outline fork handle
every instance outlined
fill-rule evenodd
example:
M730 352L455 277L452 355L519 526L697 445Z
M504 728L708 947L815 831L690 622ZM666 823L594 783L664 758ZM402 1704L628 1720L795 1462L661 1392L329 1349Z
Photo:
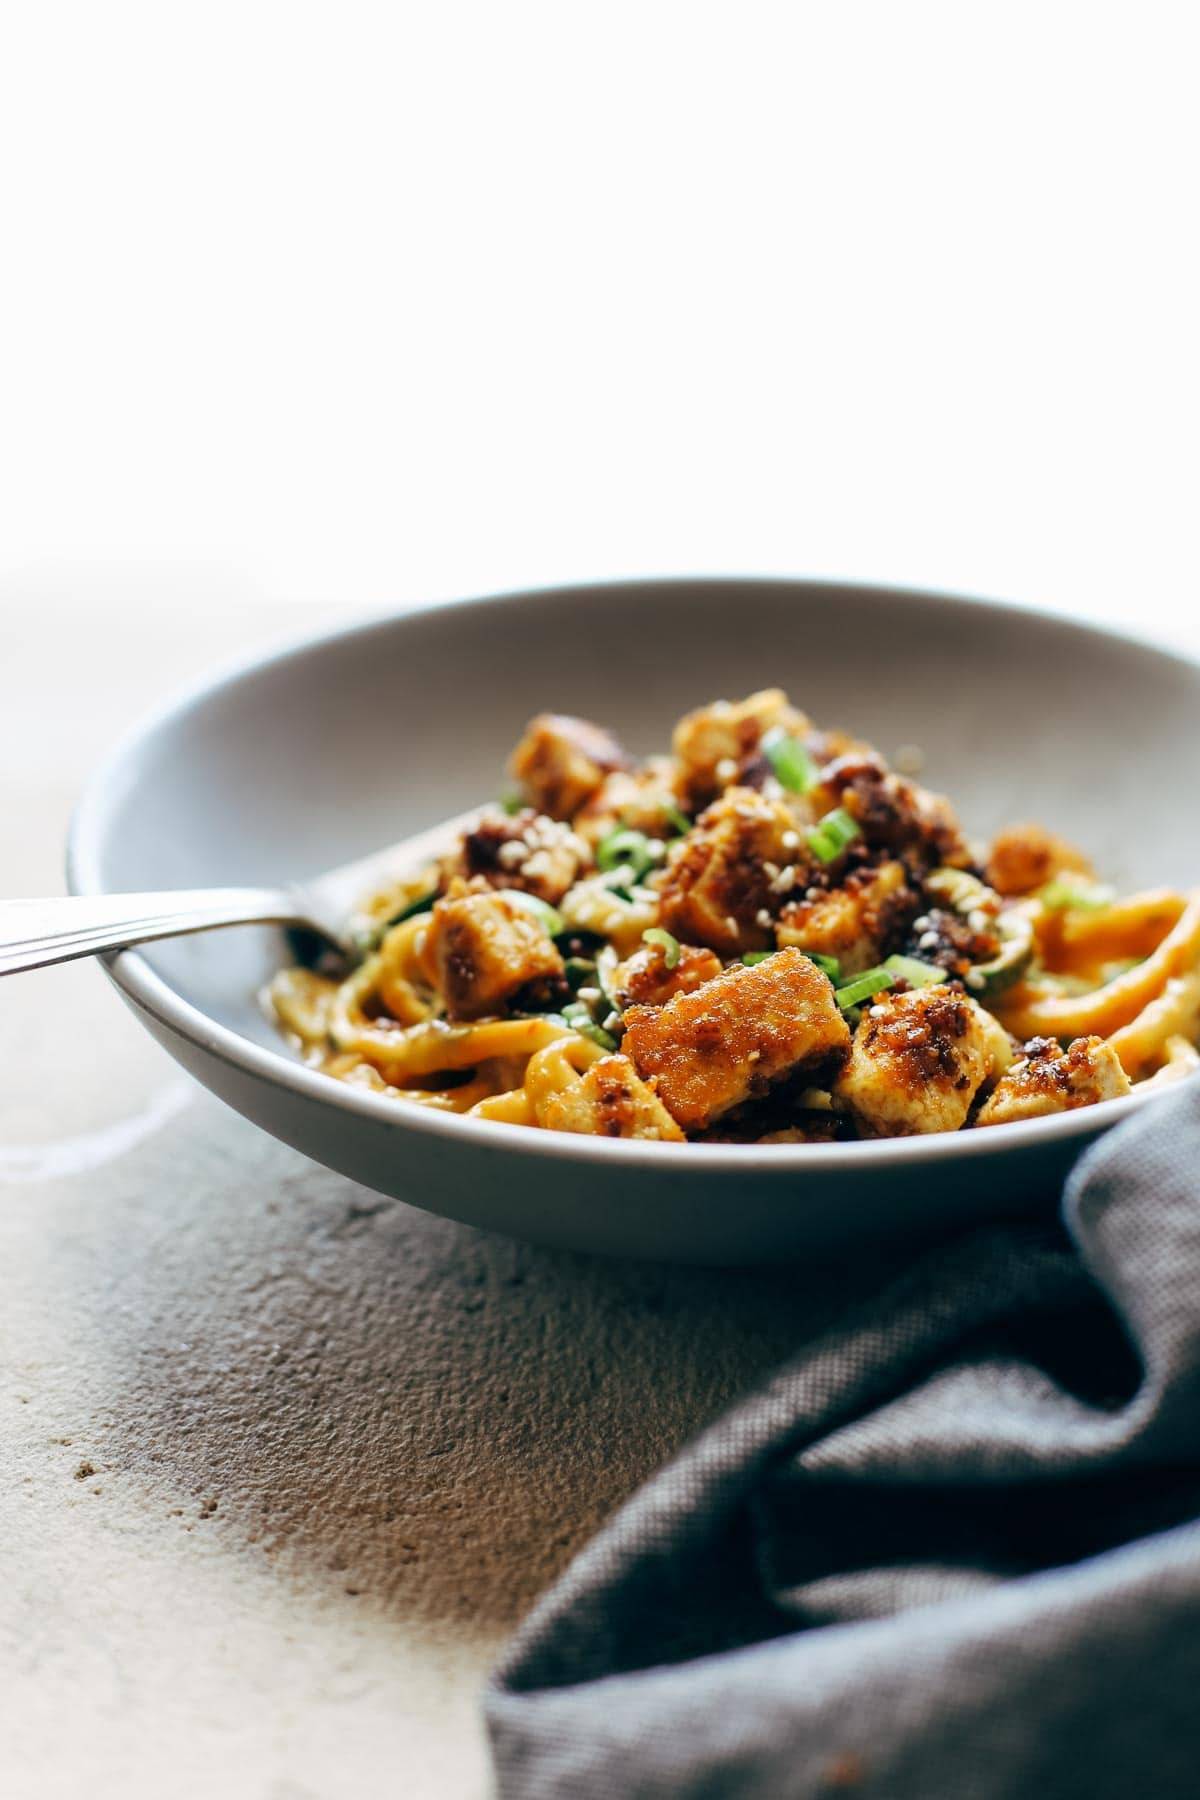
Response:
M294 896L282 889L229 888L0 901L0 976L158 939L187 934L217 927L253 923L303 923L303 917Z

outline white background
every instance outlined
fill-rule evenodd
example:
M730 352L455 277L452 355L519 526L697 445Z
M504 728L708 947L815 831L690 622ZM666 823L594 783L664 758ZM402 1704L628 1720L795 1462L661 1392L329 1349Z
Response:
M1176 641L1192 638L1200 565L1194 521L1199 400L1195 10L1188 4L825 5L529 4L39 3L0 11L0 604L10 647L26 603L171 608L307 601L354 612L430 596L608 574L693 571L824 572L954 587L1097 614Z

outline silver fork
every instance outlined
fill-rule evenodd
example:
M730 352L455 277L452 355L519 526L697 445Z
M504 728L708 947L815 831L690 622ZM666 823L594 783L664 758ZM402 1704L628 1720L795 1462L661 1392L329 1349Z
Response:
M482 810L478 807L401 842L299 884L269 888L223 888L0 901L0 975L210 929L256 923L275 923L312 928L343 950L352 948L344 932L353 908L371 892L400 877L415 873L450 847L459 834L475 825Z

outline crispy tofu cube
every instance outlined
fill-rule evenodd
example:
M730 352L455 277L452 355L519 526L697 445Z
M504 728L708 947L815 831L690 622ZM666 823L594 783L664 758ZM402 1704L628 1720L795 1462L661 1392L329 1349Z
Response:
M575 829L590 845L596 845L615 828L622 827L641 831L649 837L663 839L674 837L680 829L677 766L671 758L653 756L637 771L615 770L607 775L574 818Z
M692 832L673 849L659 885L662 924L682 940L711 948L728 957L773 945L773 913L787 889L803 878L800 871L807 854L795 818L785 804L748 788L733 787L703 813Z
M940 864L967 866L971 860L970 851L949 800L888 769L882 758L870 751L839 756L822 770L820 786L809 795L818 810L840 805L855 819L868 845L899 855L917 856L928 868Z
M612 735L594 723L566 715L540 714L530 722L510 761L510 771L537 809L557 819L570 819L598 788L608 772L627 767L630 760Z
M992 843L986 865L986 881L1002 895L1024 895L1032 892L1064 872L1074 872L1091 875L1092 867L1087 858L1070 844L1034 823L1013 825L999 832Z
M722 973L722 963L712 950L681 944L677 963L673 969L668 968L665 953L660 945L644 946L618 965L613 974L613 992L622 1011L634 1005L661 1006L679 993L690 992Z
M957 1130L964 1124L976 1093L1006 1060L1009 1042L991 1016L960 990L939 985L881 996L868 1005L855 1031L849 1061L833 1084L834 1102L851 1111L859 1125L870 1135L901 1136Z
M551 997L566 991L562 957L540 922L502 892L474 892L443 898L434 904L431 927L432 949L438 979L451 1018L465 1020L497 1014L519 993L530 989L530 997Z
M891 859L877 868L855 871L843 886L789 904L780 915L776 942L839 958L843 977L855 974L878 963L887 950L894 947L920 907L920 898L910 884L903 864Z
M579 1082L554 1096L545 1107L542 1122L549 1129L599 1136L682 1141L684 1134L658 1098L652 1087L640 1079L626 1055L609 1055L592 1064Z
M1131 1093L1131 1084L1113 1047L1098 1036L1077 1037L1066 1049L1055 1038L1034 1038L1025 1044L1022 1054L1010 1066L984 1104L975 1122L979 1126L990 1126L1072 1110Z
M735 704L721 699L686 715L675 727L672 745L680 765L683 788L694 805L704 805L738 779L757 756L765 733L777 727L804 738L811 726L806 716L794 709L781 689L762 690Z
M448 885L455 877L486 882L489 886L527 891L555 906L592 861L589 848L567 824L527 808L510 817L497 808L485 811L474 828L464 834L454 852L441 862L441 880Z
M684 1130L699 1130L797 1070L835 1064L845 1056L851 1038L827 979L800 950L785 949L752 966L735 965L691 993L679 994L661 1008L637 1007L626 1014L623 1048L643 1077L654 1080L660 1098Z

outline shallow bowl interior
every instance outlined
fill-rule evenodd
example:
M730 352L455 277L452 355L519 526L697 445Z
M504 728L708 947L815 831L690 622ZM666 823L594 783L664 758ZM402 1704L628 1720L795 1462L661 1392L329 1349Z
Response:
M605 721L638 753L665 747L675 717L700 701L778 683L819 722L845 724L889 753L915 743L925 753L924 781L951 794L969 831L985 834L1006 819L1040 817L1079 842L1118 885L1195 881L1200 794L1183 776L1200 746L1200 669L1179 658L1076 623L993 605L903 591L802 582L726 580L620 584L509 596L406 614L302 645L215 682L137 731L95 776L78 810L70 853L71 884L81 892L269 882L312 874L429 825L500 790L506 756L528 715L548 707ZM495 1228L604 1250L732 1261L836 1246L863 1232L914 1230L959 1214L1006 1208L1016 1186L1047 1188L1117 1108L983 1134L913 1142L757 1151L604 1143L446 1119L349 1090L299 1067L276 1038L255 997L287 952L279 932L252 928L193 937L113 959L110 972L161 1042L229 1102L330 1165L395 1195Z

